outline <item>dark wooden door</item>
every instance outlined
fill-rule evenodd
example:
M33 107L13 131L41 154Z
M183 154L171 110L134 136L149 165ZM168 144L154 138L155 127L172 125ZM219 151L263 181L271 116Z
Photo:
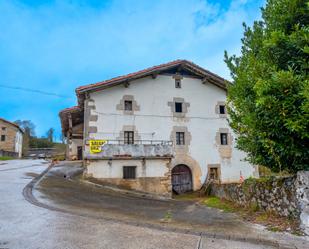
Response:
M178 194L184 193L190 191L192 191L192 177L190 168L185 165L176 165L172 170L172 183L173 191L177 193Z
M77 156L78 160L82 160L82 146L78 146L77 149Z

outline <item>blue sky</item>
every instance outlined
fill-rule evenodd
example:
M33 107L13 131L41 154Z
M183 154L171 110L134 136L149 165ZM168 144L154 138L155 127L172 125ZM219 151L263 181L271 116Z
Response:
M99 81L177 59L188 59L228 79L229 73L223 61L224 49L231 54L239 54L243 30L242 22L251 25L253 21L260 18L260 7L264 4L264 0L225 0L221 1L209 0L155 0L134 1L72 0L0 0L0 111L0 117L13 121L17 119L30 119L35 123L37 136L43 136L50 127L56 128L58 138L60 134L60 125L58 114L61 109L76 105L75 87ZM3 86L31 89L61 95L61 97L7 88Z

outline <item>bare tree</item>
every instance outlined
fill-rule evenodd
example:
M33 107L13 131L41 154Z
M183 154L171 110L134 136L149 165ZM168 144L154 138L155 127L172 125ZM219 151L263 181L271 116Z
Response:
M55 130L54 128L50 128L47 132L46 135L49 142L53 142L53 141Z

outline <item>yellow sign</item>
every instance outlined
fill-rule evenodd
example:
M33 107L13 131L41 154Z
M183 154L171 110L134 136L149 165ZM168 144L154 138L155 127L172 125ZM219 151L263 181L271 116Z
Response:
M89 141L90 147L90 153L93 154L98 153L102 151L102 146L108 141L106 140L91 140Z

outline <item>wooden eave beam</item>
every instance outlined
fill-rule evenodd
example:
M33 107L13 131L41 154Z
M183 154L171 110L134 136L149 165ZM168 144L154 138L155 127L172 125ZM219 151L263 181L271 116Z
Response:
M156 79L158 75L158 72L155 72L151 74L152 79Z
M129 80L126 80L124 83L124 87L127 88L131 85L130 84Z
M176 71L179 72L180 72L184 69L184 65L182 64L181 64L177 67Z
M70 112L68 115L68 119L69 129L68 130L71 135L72 132L72 126L73 128L72 121L72 116Z

